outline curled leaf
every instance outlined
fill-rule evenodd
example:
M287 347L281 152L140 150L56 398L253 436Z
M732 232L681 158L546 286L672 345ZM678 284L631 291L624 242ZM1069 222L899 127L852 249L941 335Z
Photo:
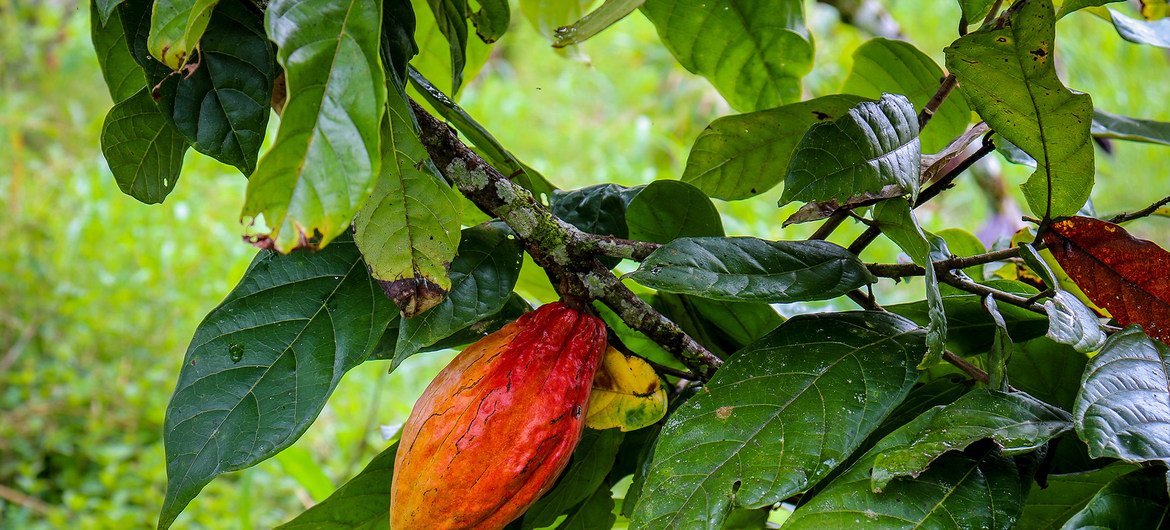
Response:
M593 429L604 429L619 428L622 432L635 430L651 425L664 417L667 409L667 395L658 376L650 365L640 358L625 355L610 346L606 352L601 366L594 378L586 419L586 426Z

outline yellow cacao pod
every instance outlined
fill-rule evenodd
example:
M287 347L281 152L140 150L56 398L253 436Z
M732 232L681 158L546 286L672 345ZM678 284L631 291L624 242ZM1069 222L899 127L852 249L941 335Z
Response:
M403 429L394 468L391 501L391 528L395 530L436 529L500 529L519 516L556 482L581 437L591 385L607 344L602 320L557 302L535 310L463 350L431 383L416 404Z

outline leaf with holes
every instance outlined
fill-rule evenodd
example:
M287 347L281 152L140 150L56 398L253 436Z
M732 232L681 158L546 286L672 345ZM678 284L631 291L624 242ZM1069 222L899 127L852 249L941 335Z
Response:
M168 528L175 518L209 481L222 473L247 468L270 457L297 440L312 423L345 372L362 362L371 352L393 314L392 306L367 272L359 251L347 234L342 236L331 246L316 253L300 252L288 255L262 250L236 287L200 324L185 356L177 386L169 404L163 426L168 478L166 495L159 521L160 528Z
M835 201L843 203L856 196L881 192L888 186L895 186L916 199L919 187L921 150L917 117L913 107L905 96L885 94L878 102L861 102L835 121L817 123L810 128L796 147L786 173L780 206L791 202Z
M142 87L136 94L116 104L107 115L101 132L101 149L122 192L146 204L161 203L173 189L179 176L188 145L157 109L147 87Z
M1039 162L1036 170L1022 187L1029 206L1036 215L1064 216L1076 213L1085 203L1093 186L1094 176L1094 155L1090 133L1093 105L1089 95L1071 91L1062 84L1053 65L1055 14L1050 0L1022 0L1012 6L1007 24L1000 28L986 28L961 37L945 50L947 68L959 79L961 92L990 127Z
M292 520L278 527L277 530L366 530L383 529L389 526L389 506L391 478L398 444L394 443L376 456L357 474L327 498L307 510Z
M852 453L896 405L906 397L918 376L914 366L924 353L924 337L915 324L891 314L855 312L797 316L728 360L701 391L671 415L657 441L649 475L632 517L631 528L718 528L734 505L759 509L809 489Z
M1170 271L1170 252L1149 241L1134 238L1118 225L1086 217L1072 217L1053 222L1040 237L1063 269L1094 303L1108 310L1115 320L1122 325L1139 324L1151 336L1170 343L1170 284L1166 280L1166 271Z
M729 0L718 2L708 2L704 0L647 0L641 9L655 26L663 43L684 68L708 79L733 108L742 111L761 110L799 101L801 94L801 78L811 70L813 62L813 41L805 24L802 1L796 0Z

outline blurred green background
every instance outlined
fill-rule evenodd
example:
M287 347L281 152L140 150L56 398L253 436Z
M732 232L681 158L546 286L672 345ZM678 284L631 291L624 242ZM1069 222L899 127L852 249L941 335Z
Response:
M161 422L186 345L200 319L232 288L255 251L241 242L238 218L246 180L235 171L191 151L180 183L163 205L145 206L120 193L101 156L97 136L110 104L89 39L89 8L87 2L0 0L0 389L0 528L136 528L153 526L166 484ZM492 49L476 44L470 54L480 74L459 93L460 102L512 151L564 189L608 181L632 185L681 175L691 143L708 122L731 111L708 83L678 68L648 22L636 14L574 50L555 52L517 9L510 33ZM296 445L271 461L215 480L177 521L180 528L271 528L329 494L384 447L378 426L400 424L430 378L452 354L419 355L389 376L386 363L369 362L348 374L315 424ZM1170 104L1162 82L1169 62L1165 51L1122 42L1106 22L1081 12L1060 22L1057 58L1070 86L1091 93L1100 110L1170 121ZM1117 143L1113 157L1098 154L1098 187L1092 196L1099 212L1136 209L1170 193L1164 150L1153 146ZM835 9L809 3L808 12L817 47L817 67L805 84L808 97L837 92L850 68L850 54L868 35L838 23ZM895 0L884 2L909 39L941 63L943 47L953 39L959 9L949 1ZM806 236L812 227L781 229L780 223L794 208L775 209L779 189L746 202L719 203L729 233L788 239ZM959 188L931 204L923 219L928 228L980 228L993 209L967 176ZM446 54L424 7L420 13L421 69L438 80ZM994 180L1001 172L1011 191L1031 171L994 161L980 169ZM1134 231L1165 244L1170 241L1164 218L1132 224ZM867 260L897 260L893 246L876 244ZM890 301L915 298L917 289L884 290ZM859 230L849 226L834 239L845 241Z

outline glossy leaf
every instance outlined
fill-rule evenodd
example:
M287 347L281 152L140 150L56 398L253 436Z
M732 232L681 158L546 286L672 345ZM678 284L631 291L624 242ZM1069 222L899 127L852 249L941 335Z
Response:
M1107 138L1164 145L1170 145L1170 122L1147 120L1139 119L1110 113L1095 109L1091 129L1094 136L1100 138Z
M299 247L320 248L346 229L372 191L381 164L380 133L386 95L384 75L379 58L382 1L337 3L323 0L273 0L265 13L267 33L279 48L278 59L284 68L288 97L275 143L260 161L248 184L243 216L251 218L262 215L269 232L258 237L268 237L275 249L283 253Z
M418 352L432 352L447 349L461 349L498 330L505 325L515 320L525 313L533 309L522 297L514 293L509 298L501 310L477 322L456 331L444 338L430 345L419 348ZM399 317L391 321L374 351L367 359L368 361L383 360L393 360L403 319Z
M414 35L418 48L418 54L410 60L410 65L421 72L445 93L453 96L457 93L453 84L454 74L450 42L440 29L440 23L432 13L428 14L429 9L421 8L421 1L415 8L417 15ZM478 38L468 38L464 52L464 60L461 77L461 84L474 78L482 70L493 48Z
M661 180L650 183L629 202L625 214L629 238L634 240L666 243L680 237L722 236L724 232L719 214L709 198L697 188L684 182L669 180Z
M904 94L916 109L922 109L938 90L940 81L944 76L941 68L928 56L908 42L881 38L874 38L867 41L853 52L853 67L845 81L843 92L876 99L884 93ZM934 114L929 126L921 133L922 151L929 153L941 151L956 137L964 132L971 117L971 110L961 94L954 93L947 98Z
M831 95L770 109L719 118L706 127L696 140L690 152L681 180L694 185L712 197L727 200L744 199L763 193L782 181L796 145L813 124L841 117L864 99L847 95Z
M1170 19L1164 19L1148 21L1131 18L1112 9L1108 10L1117 33L1124 39L1131 42L1170 49Z
M1012 455L1033 451L1072 427L1067 414L1023 393L1007 393L981 389L969 392L950 404L940 408L912 439L905 443L887 447L873 459L872 484L874 491L882 491L895 477L918 476L936 459L949 451L960 451L979 440L992 439L1004 455Z
M982 305L982 299L978 296L944 285L939 288L947 318L947 346L957 353L964 355L974 355L984 353L991 347L995 323ZM999 309L1005 320L1009 334L1013 341L1021 342L1043 336L1048 326L1046 317L1021 308L1004 304ZM930 325L930 307L924 300L910 303L889 305L887 309L910 319L924 326ZM993 280L983 283L990 287L1026 297L1039 293L1035 288L1019 282L1004 280Z
M920 228L908 202L904 200L892 199L883 202L874 207L873 217L882 229L882 233L896 243L917 264L925 270L924 283L926 291L927 314L929 321L927 328L928 354L918 365L921 370L938 363L941 359L946 347L948 324L936 271L933 265L934 258L932 244L936 243L945 248L945 242L932 234L928 240L927 233Z
M1083 508L1094 495L1112 480L1136 469L1131 464L1115 463L1100 469L1080 473L1056 475L1048 475L1047 480L1047 487L1033 486L1027 497L1021 516L1016 525L1016 530L1046 530L1057 528Z
M818 530L828 528L848 528L864 525L877 528L910 530L922 528L953 530L976 528L1007 530L1011 528L1020 511L1024 493L1020 472L1011 460L992 452L979 457L957 454L945 455L926 471L913 480L894 480L880 494L871 491L869 471L875 459L889 448L907 443L928 427L939 408L935 408L886 437L844 474L831 482L827 488L796 510L785 525L786 530Z
M450 265L451 288L449 293L436 307L401 322L392 368L424 347L431 345L502 310L509 299L519 275L522 259L522 247L509 230L498 225L486 224L464 230L457 255Z
M1088 502L1081 510L1067 521L1062 528L1070 530L1076 529L1099 528L1117 529L1126 528L1162 528L1170 517L1170 501L1168 503L1165 471L1157 468L1136 471L1119 477L1111 481L1095 495Z
M593 429L618 429L623 432L641 429L659 421L665 415L667 408L667 393L653 367L640 358L626 355L611 347L606 352L600 368L595 376L585 420L586 427Z
M609 235L621 238L627 238L629 233L626 218L627 207L631 202L644 188L643 186L628 188L614 184L602 184L574 190L554 192L551 201L551 210L554 215L583 231L600 235Z
M1088 352L1095 351L1101 347L1106 338L1105 334L1100 325L1097 315L1072 294L1061 290L1055 293L1052 298L1044 303L1049 319L1049 330L1046 336L1058 342L1071 345L1079 352Z
M116 9L124 0L93 0L92 5L99 16L94 19L99 20L102 25L108 24L110 17Z
M287 256L263 250L252 263L237 287L200 324L187 352L164 421L164 444L167 455L168 486L158 526L165 529L207 483L222 473L246 468L266 459L295 442L314 420L344 373L361 362L370 354L393 314L392 306L369 276L358 250L346 234L333 245L317 253L298 252Z
M913 366L924 353L924 338L913 323L888 313L856 313L798 315L761 340L731 358L699 393L673 413L659 436L646 484L634 512L630 528L718 528L734 505L752 508L768 506L810 488L850 454L910 390L918 376Z
M466 50L468 43L468 31L467 18L469 9L467 0L427 0L427 4L432 12L437 27L448 43L452 87L450 94L457 94L463 83L463 72L466 61Z
M172 190L177 182L188 145L157 109L147 87L143 87L134 95L116 104L107 115L102 128L101 141L102 152L122 192L146 204L161 203Z
M618 450L624 437L623 432L616 430L602 430L586 429L565 470L553 488L533 504L524 515L520 527L524 530L549 526L561 515L568 513L575 507L584 502L601 487L618 454ZM608 494L608 488L604 488Z
M1118 225L1086 217L1072 217L1052 223L1040 237L1064 270L1094 303L1108 310L1115 320L1122 325L1139 324L1151 336L1170 343L1170 283L1166 283L1166 271L1170 270L1170 252L1149 241L1134 238Z
M590 497L569 514L567 518L556 528L560 530L591 530L607 528L612 528L616 518L614 511L615 504L610 489L605 487L600 487Z
M708 299L695 296L658 292L651 302L653 307L678 325L682 330L719 356L729 355L758 340L781 324L784 320L770 304L759 302L738 302Z
M1094 180L1094 154L1089 129L1094 105L1088 95L1071 91L1062 84L1053 65L1055 17L1051 0L1024 0L1012 5L1008 24L1001 28L987 28L961 37L945 50L947 68L959 79L961 92L991 128L1039 162L1037 169L1022 187L1029 206L1036 215L1064 216L1074 214L1086 203Z
M653 252L637 270L627 276L642 285L663 291L693 295L718 300L778 303L829 299L839 296L873 281L872 277L857 257L837 245L822 241L770 241L746 237L713 238L678 238Z
M785 186L780 205L792 202L833 201L844 202L855 196L881 192L888 186L895 186L913 198L917 196L920 173L921 146L916 112L905 96L885 94L878 102L861 102L835 121L817 123L811 127L795 148L784 179Z
M1009 389L1007 369L1013 349L1013 345L1006 327L1006 322L999 310L998 305L993 296L988 295L983 298L983 304L995 323L995 328L992 345L986 356L988 379L987 386L991 389L1005 392Z
M1088 444L1091 457L1113 457L1132 462L1155 460L1170 461L1170 395L1166 382L1170 377L1168 362L1170 347L1151 339L1135 327L1129 327L1109 338L1098 354L1090 360L1073 410L1074 420L1078 434Z
M643 4L646 0L606 0L603 4L577 21L570 25L558 27L555 31L554 36L553 47L559 48L584 42L630 14Z
M212 17L212 11L219 0L155 0L153 8L148 46L151 55L173 70L177 70L190 60Z
M647 0L641 9L654 24L663 43L684 68L708 79L733 108L744 112L771 108L801 100L801 78L811 70L813 61L813 42L804 21L803 3L797 0Z
M90 18L92 42L104 80L114 103L118 103L132 96L147 84L142 71L130 53L127 36L120 17L113 17L102 23L98 2L92 2Z
M360 472L327 498L290 521L278 527L277 530L366 530L383 529L389 526L390 490L393 467L398 444L394 443L376 456Z

